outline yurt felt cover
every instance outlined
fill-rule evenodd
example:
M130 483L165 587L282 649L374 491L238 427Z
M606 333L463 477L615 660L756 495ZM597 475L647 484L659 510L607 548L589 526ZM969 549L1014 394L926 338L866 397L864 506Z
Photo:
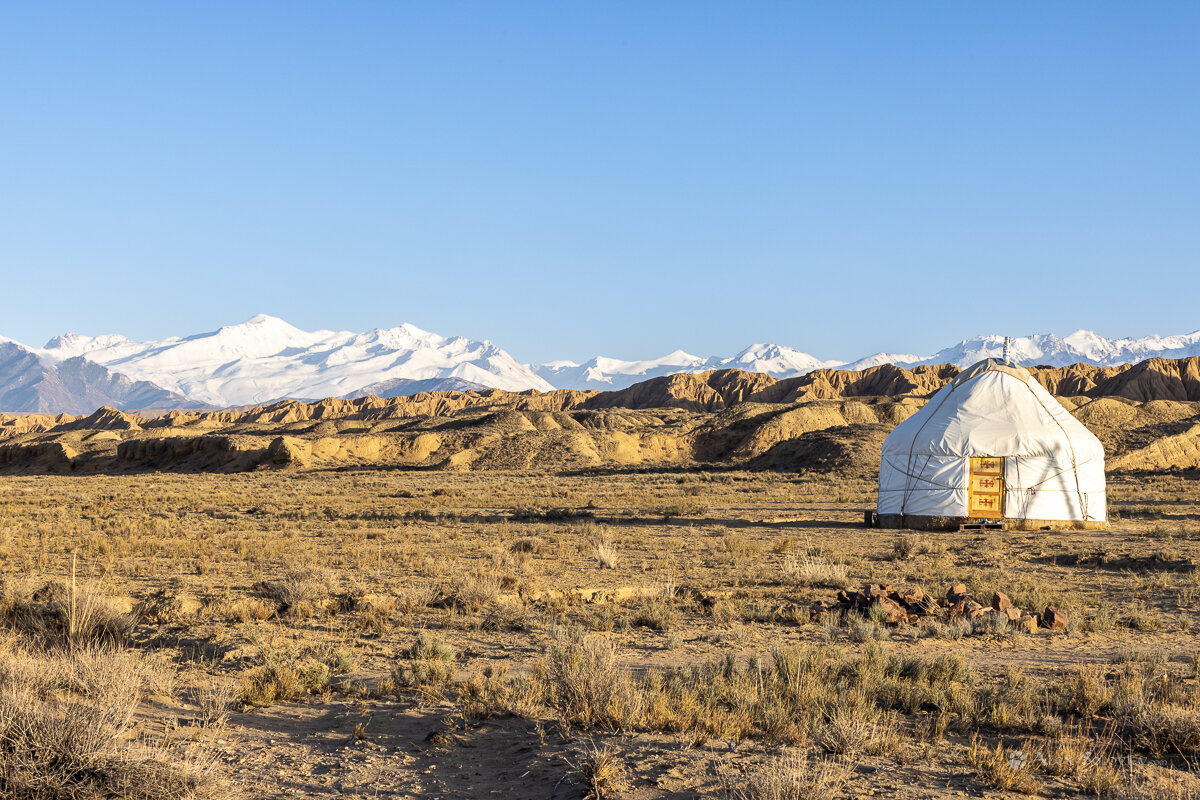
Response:
M896 427L884 442L880 470L878 513L926 516L967 517L970 457L1004 457L1005 518L1104 521L1106 515L1103 445L1024 369L990 359L970 367L932 397L922 409Z

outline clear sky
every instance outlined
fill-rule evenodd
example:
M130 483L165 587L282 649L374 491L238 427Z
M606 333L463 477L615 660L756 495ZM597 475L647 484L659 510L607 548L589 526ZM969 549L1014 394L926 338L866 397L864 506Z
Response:
M1200 3L1012 2L448 2L289 3L8 3L0 19L0 334L36 345L60 331L117 332L139 339L196 333L268 312L304 328L367 329L409 322L440 333L491 339L521 360L653 357L674 349L727 356L751 342L775 341L827 358L856 358L878 350L925 353L978 333L1067 333L1082 326L1112 336L1191 332L1200 322Z

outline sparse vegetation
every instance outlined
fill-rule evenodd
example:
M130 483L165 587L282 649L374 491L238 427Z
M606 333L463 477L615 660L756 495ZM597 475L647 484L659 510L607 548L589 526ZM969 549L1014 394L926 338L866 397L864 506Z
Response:
M1139 504L1170 503L1172 518L1124 523L1107 532L1011 532L950 543L934 533L892 535L820 521L855 519L871 484L784 473L547 475L353 471L212 476L7 477L0 503L0 658L76 659L109 652L137 676L133 715L103 751L191 783L176 796L222 796L222 775L251 768L298 774L322 757L312 730L376 766L411 736L430 738L401 793L457 780L446 768L501 740L521 740L530 757L512 768L547 797L560 778L579 796L622 797L648 776L680 792L741 798L846 796L916 760L939 781L966 781L970 792L1026 791L1033 784L1056 796L1185 797L1197 781L1185 764L1200 757L1200 723L1190 622L1200 537L1182 535L1175 515L1200 516L1194 481L1164 477ZM960 581L984 603L999 589L1026 609L1062 608L1072 622L1065 631L1017 629L994 613L897 624L878 608L846 616L811 614L811 605L875 581L937 593ZM716 762L711 770L685 758L661 768L643 752L663 740ZM90 688L74 683L42 698L85 703ZM1112 500L1148 492L1144 483L1113 481ZM794 529L781 508L819 508ZM322 767L350 782L349 767L330 760ZM305 735L283 742L274 731L299 725ZM217 752L196 762L183 751Z

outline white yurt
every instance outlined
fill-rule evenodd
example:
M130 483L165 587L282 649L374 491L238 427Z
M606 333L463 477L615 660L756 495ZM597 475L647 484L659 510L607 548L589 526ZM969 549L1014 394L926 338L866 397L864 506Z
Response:
M970 521L1008 521L1015 527L1031 528L1104 527L1106 516L1104 451L1100 441L1024 369L1006 361L987 359L965 370L933 396L923 408L895 428L883 443L879 482L878 521L881 527L948 528Z

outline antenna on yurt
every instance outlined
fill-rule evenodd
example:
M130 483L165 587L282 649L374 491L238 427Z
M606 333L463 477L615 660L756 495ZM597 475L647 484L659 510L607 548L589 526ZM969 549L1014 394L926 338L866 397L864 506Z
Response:
M1010 355L1011 337L1006 336L1004 340L1002 356L1002 360L1006 363L1010 363Z

